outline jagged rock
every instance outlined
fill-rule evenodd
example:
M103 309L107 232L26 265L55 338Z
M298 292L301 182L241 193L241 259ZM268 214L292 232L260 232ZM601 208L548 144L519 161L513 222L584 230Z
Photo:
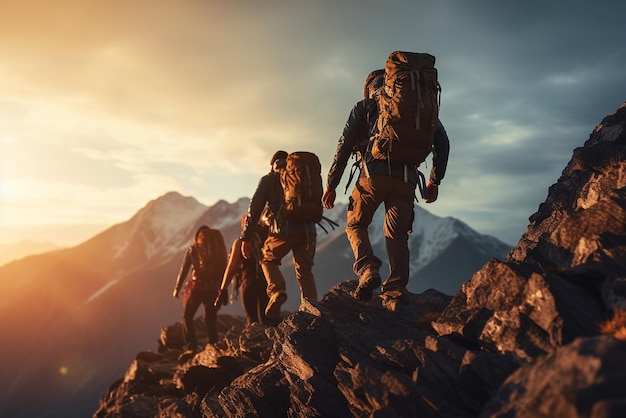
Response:
M172 350L176 350L180 351L184 349L184 342L182 332L182 327L181 323L176 323L172 325L162 328L157 342L158 346L158 352L165 353ZM234 329L240 332L245 323L245 319L237 316L223 315L218 315L217 326L219 333L228 333ZM206 327L202 317L196 317L194 320L194 327L199 343L207 343L207 337Z
M480 346L501 352L513 352L521 358L528 360L549 352L558 346L582 335L597 335L599 322L609 314L600 299L577 284L560 276L531 269L531 265L491 260L465 284L433 326L440 335L455 333Z
M626 294L623 283L626 276L626 266L623 262L626 258L626 132L626 102L597 126L584 146L575 150L572 158L556 184L551 186L546 201L540 205L538 212L530 217L530 224L517 246L508 256L507 261L534 264L549 272L571 272L584 281L583 285L592 286L603 290L604 300L610 308L626 306ZM614 282L619 289L612 289Z
M237 352L243 357L248 358L252 361L259 363L265 362L269 359L273 345L273 341L268 334L266 327L262 326L257 323L254 323L243 329L238 340L238 347Z
M184 344L181 322L176 324L162 328L158 342L158 352L165 352L169 350L183 350ZM202 327L198 326L197 329Z
M390 312L384 307L380 298L366 304L354 302L351 295L356 286L353 281L337 285L319 302L310 302L302 307L302 311L289 316L275 329L273 339L275 343L270 360L238 378L229 387L224 389L218 398L205 398L203 410L206 416L245 416L343 416L369 414L378 411L404 416L421 408L432 413L432 407L425 399L418 408L413 403L414 396L419 396L419 390L413 379L413 373L420 363L414 352L423 348L425 338L433 332L415 325L423 312L416 302L417 295L401 309L402 315L398 316L398 312ZM421 305L429 305L434 299L432 290ZM433 368L441 368L439 361L432 361ZM451 365L452 375L458 374Z
M217 359L217 367L209 367L201 365L195 365L184 371L178 379L183 389L187 393L196 393L203 397L209 393L217 393L230 384L233 379L243 374L244 370L238 363L235 358L227 356L222 356Z
M494 394L501 381L518 366L510 358L503 362L487 353L471 352L450 339L434 340L435 334L423 317L436 318L442 311L451 298L434 290L411 296L405 303L390 311L379 296L367 303L356 302L351 296L356 286L355 281L336 285L321 301L305 303L302 311L287 316L277 328L269 328L257 324L234 326L219 343L193 356L184 365L161 354L164 367L175 367L169 380L162 379L159 385L172 384L178 392L177 402L170 396L155 400L151 407L164 411L197 410L199 405L186 405L189 393L205 395L202 405L202 416L349 416L384 411L389 415L414 416L418 413L436 416L439 410L460 412L475 411ZM130 398L136 386L125 385L116 391L117 404L103 400L99 416L111 416L132 404ZM438 381L441 388L454 387L460 399L451 403L431 390ZM482 363L493 365L493 371L482 376L475 368ZM471 381L478 388L466 397L463 387ZM135 369L134 363L127 374L134 383Z
M203 409L204 416L322 416L327 417L368 416L375 413L390 416L472 416L494 394L502 381L519 365L512 356L501 356L469 349L448 338L437 339L429 326L419 327L425 306L445 306L439 302L450 298L444 295L437 296L434 290L421 295L412 295L409 301L392 312L385 307L382 298L378 297L367 303L356 302L351 295L357 285L353 281L336 285L320 302L306 302L301 311L286 318L275 330L273 351L269 360L236 379L216 397L205 397ZM483 367L489 367L489 372L482 372Z
M180 397L182 393L171 381L177 368L177 363L174 358L169 358L160 354L151 352L143 352L138 354L123 378L114 383L109 389L107 396L101 400L100 407L94 415L96 417L124 417L128 416L139 417L155 417L158 410L158 398Z
M626 123L626 103L599 124L584 146L575 150L573 157L556 184L550 187L548 198L530 218L531 223L515 249L508 255L504 262L492 260L464 284L442 316L432 325L440 335L455 333L481 346L501 352L511 352L528 361L582 336L598 335L598 324L610 315L611 310L624 305L626 274L626 202L626 134L623 128Z
M609 335L600 337L580 338L568 345L558 348L552 353L515 371L504 383L497 395L486 406L481 417L507 417L511 416L528 417L591 417L620 418L626 416L626 375L624 371L623 360L626 356L626 342L618 341ZM622 369L621 373L614 372Z
M246 325L242 319L219 315L224 337L219 343L179 360L182 344L177 326L162 330L158 353L140 353L124 376L104 396L95 417L149 416L214 417L237 416L263 417L300 416L338 417L355 416L402 417L622 417L626 412L626 367L623 362L626 343L600 333L600 323L626 304L626 107L626 103L597 127L583 147L576 149L570 162L536 214L530 216L531 223L516 247L504 260L489 260L453 297L431 290L392 303L379 294L366 304L351 297L357 282L338 283L319 301L305 301L299 312L288 313L277 327ZM623 311L611 324L616 336L625 329L626 315Z

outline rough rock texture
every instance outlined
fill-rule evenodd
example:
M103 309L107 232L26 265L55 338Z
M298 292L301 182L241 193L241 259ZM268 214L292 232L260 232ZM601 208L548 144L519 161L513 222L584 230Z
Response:
M514 250L503 260L490 260L452 297L430 290L397 303L379 296L364 304L350 297L356 282L339 283L318 302L309 302L274 328L244 325L242 319L219 317L231 326L223 340L199 353L182 353L179 324L163 329L158 353L140 352L125 375L104 396L95 417L231 417L337 417L358 416L399 417L626 417L626 342L600 332L600 324L626 307L626 103L597 127L583 147L577 149L558 182L550 188L548 197L531 218L529 227Z
M485 407L482 416L551 417L626 417L626 373L624 373L623 357L626 350L626 342L617 340L610 336L597 336L599 337L580 338L568 345L558 348L552 353L522 367L509 377L496 396Z
M503 262L495 260L490 261L466 283L434 326L440 334L457 333L484 346L491 347L503 352L513 352L528 360L582 336L597 335L599 323L613 310L626 307L626 152L626 103L598 125L584 146L575 150L572 158L557 183L550 188L547 199L530 218L531 223L516 247Z

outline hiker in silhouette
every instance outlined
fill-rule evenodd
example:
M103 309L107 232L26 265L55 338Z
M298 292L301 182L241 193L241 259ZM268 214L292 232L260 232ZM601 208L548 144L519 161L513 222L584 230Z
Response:
M184 343L187 350L198 351L198 344L194 324L194 317L200 305L204 305L206 329L209 343L214 344L218 341L217 326L217 312L220 306L228 302L228 292L223 292L221 296L221 304L214 306L214 302L218 294L220 285L227 264L227 255L223 237L219 230L212 229L203 224L196 232L192 244L185 253L173 294L174 298L179 298L184 283L183 298L183 317L182 326ZM187 275L191 271L191 278L185 282Z
M282 259L292 250L293 253L295 272L301 291L301 297L313 300L317 300L317 291L312 269L316 246L316 224L312 222L294 222L270 217L269 222L271 224L269 234L262 248L262 268L267 280L267 293L269 297L269 302L265 311L268 321L272 324L280 323L280 310L282 305L287 299L285 279L279 268ZM288 153L284 151L277 151L270 159L271 171L260 179L256 190L250 202L248 211L241 234L242 246L242 255L246 258L253 258L253 234L255 226L265 213L279 214L284 200L279 171L285 169Z
M248 324L257 323L268 325L265 312L269 299L267 292L267 282L261 266L262 255L261 249L268 234L268 227L260 224L255 224L251 236L251 244L252 257L244 258L242 254L242 240L239 236L233 241L226 270L224 274L219 293L214 303L215 307L220 305L222 293L226 291L231 281L235 279L235 289L238 289L241 296L241 300ZM243 229L247 215L243 215L241 224Z
M390 272L381 289L386 298L400 300L408 295L406 289L409 278L409 257L408 238L414 218L413 205L419 174L416 168L394 162L372 158L368 146L370 139L377 131L378 106L373 94L382 86L384 70L375 70L367 76L364 88L364 99L355 104L339 139L333 162L329 170L323 202L327 209L333 208L336 197L336 190L351 154L355 153L360 174L349 199L346 232L355 257L353 269L360 281L353 295L357 300L366 301L371 299L374 291L382 284L379 272L382 262L373 252L368 233L368 227L377 208L384 202L385 209L384 232ZM449 140L443 126L439 120L433 150L433 164L426 190L425 203L432 203L438 198L438 187L445 174L449 151Z

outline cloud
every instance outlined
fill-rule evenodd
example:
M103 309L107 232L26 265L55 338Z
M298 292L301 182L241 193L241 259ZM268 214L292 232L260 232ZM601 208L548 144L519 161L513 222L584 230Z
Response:
M441 117L452 142L449 168L437 203L426 207L438 215L459 217L475 228L514 242L577 146L582 145L595 125L624 101L626 50L621 41L626 33L622 20L626 5L616 1L571 1L507 3L489 0L477 4L459 0L431 2L392 0L285 2L191 0L183 3L160 0L121 1L65 0L54 2L30 1L0 4L0 127L2 131L3 179L38 191L57 187L76 217L81 206L86 214L119 213L121 217L173 188L207 203L251 195L259 177L268 170L268 157L277 149L316 151L327 171L351 106L361 98L364 78L372 69L380 68L393 49L435 53L443 89ZM106 202L106 206L86 205L69 193L72 187L94 202ZM32 215L39 218L34 200L23 200L15 205L33 204ZM124 210L114 212L115 203Z

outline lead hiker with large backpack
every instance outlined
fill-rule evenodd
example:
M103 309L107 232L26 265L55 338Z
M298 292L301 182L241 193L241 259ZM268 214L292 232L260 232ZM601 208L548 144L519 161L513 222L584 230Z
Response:
M374 254L367 230L377 209L383 202L385 209L384 232L390 272L381 289L386 301L398 301L407 295L406 286L409 279L409 259L408 236L411 231L414 217L413 206L417 187L426 203L433 203L437 198L439 185L445 174L449 151L449 139L438 117L440 88L434 63L435 59L432 55L396 51L389 55L384 69L373 71L366 79L363 99L353 107L338 143L334 159L328 174L327 187L323 197L324 206L330 210L334 205L337 187L351 155L356 155L359 171L359 177L349 199L346 232L355 257L353 269L359 280L354 296L359 301L369 301L381 283L380 268L383 262ZM432 153L433 164L427 185L417 167Z
M289 154L284 151L277 151L270 160L271 171L260 179L256 191L251 199L246 220L242 229L242 254L247 258L252 257L252 240L253 226L262 220L269 226L269 234L262 248L262 268L267 280L267 293L270 299L265 312L269 321L275 324L280 320L280 310L287 298L285 280L279 268L282 259L291 251L293 255L295 272L301 291L301 299L307 298L311 300L317 300L317 290L312 269L316 247L316 223L322 219L323 209L321 200L323 189L320 172L321 168L319 160L315 154L308 152L296 152Z
M209 344L214 344L218 341L217 324L217 312L220 306L228 302L228 294L223 292L221 302L216 307L214 305L220 286L227 262L227 256L225 244L221 232L204 225L199 227L194 236L193 243L186 251L183 260L176 282L173 297L178 298L183 290L183 317L182 326L184 342L187 350L198 351L198 342L194 327L194 316L200 305L204 305L205 315L205 323ZM186 281L188 275L191 270L191 278Z

